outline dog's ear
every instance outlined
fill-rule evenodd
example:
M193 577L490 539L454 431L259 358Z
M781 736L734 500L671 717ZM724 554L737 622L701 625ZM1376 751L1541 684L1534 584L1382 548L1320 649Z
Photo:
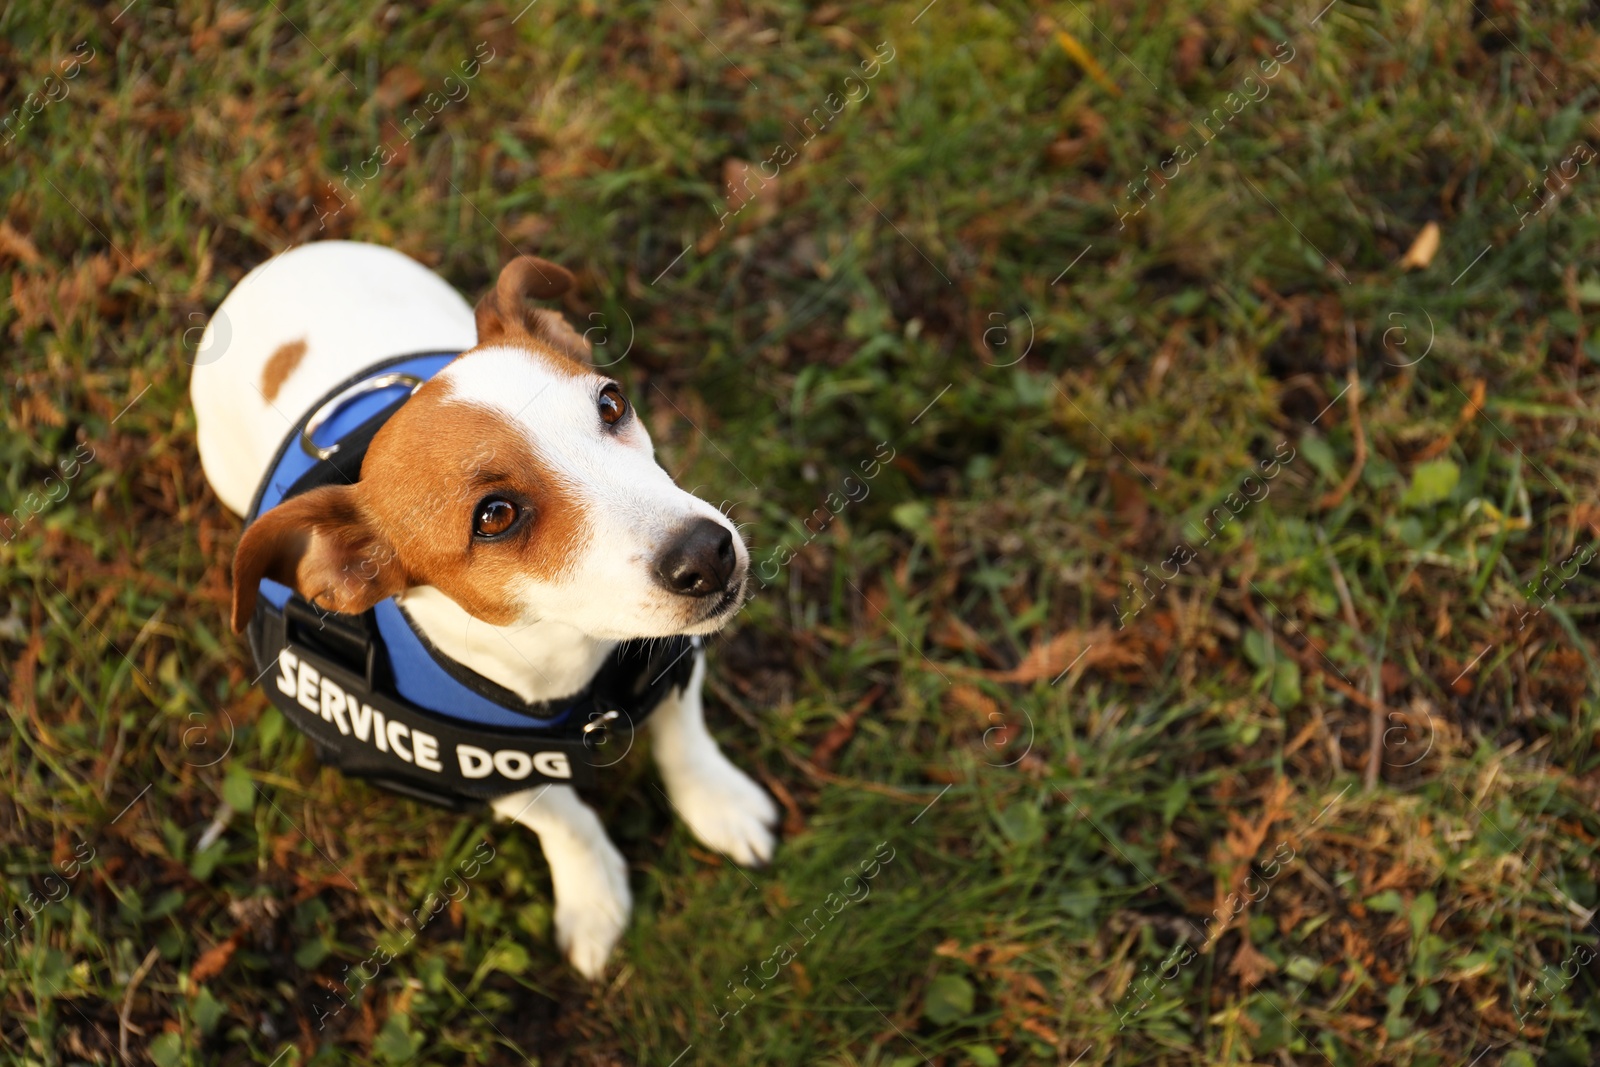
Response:
M254 614L261 578L270 578L293 589L320 609L343 613L360 613L406 588L405 574L392 546L369 519L356 494L356 486L330 484L296 496L265 513L245 530L235 555L232 625L235 632L242 632Z
M523 255L512 260L502 269L495 288L480 300L475 310L478 343L482 345L503 339L507 334L524 333L581 362L587 362L590 354L589 345L557 310L528 308L527 299L552 299L569 291L574 283L573 275L564 268L541 258Z

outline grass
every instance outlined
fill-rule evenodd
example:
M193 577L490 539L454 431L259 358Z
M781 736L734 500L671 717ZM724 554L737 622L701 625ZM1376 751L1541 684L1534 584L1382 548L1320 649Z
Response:
M1597 18L1590 4L1228 5L709 4L681 3L104 7L15 4L0 14L0 101L28 119L0 149L7 284L0 683L4 896L24 919L0 952L0 1048L9 1063L212 1063L873 1064L1589 1064L1597 1053L1597 570L1572 558L1600 537L1595 172L1573 150L1596 143ZM531 837L480 818L448 817L318 769L306 743L269 710L224 619L237 529L200 477L186 390L199 327L242 273L284 247L329 236L394 244L475 297L515 248L557 258L582 276L566 311L611 356L679 480L732 509L773 580L712 651L713 728L784 803L786 837L771 869L745 873L704 852L675 820L637 755L596 803L629 864L637 914L603 986L579 980L551 944L549 878ZM794 156L743 206L726 184L782 146ZM1429 222L1442 238L1426 267L1399 266ZM1533 184L1575 169L1565 193L1534 198ZM377 974L335 1014L351 972Z

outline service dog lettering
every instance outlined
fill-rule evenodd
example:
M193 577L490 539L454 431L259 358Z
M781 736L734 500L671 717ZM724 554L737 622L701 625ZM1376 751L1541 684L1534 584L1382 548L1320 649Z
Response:
M439 741L435 735L386 716L334 680L322 675L317 668L287 647L279 652L277 688L307 711L336 726L341 734L372 745L380 752L391 753L407 763L436 774L444 770L439 754ZM523 780L536 770L545 777L564 779L573 777L567 754L557 751L530 752L506 747L493 752L464 743L455 745L455 755L464 778L483 779L496 771L509 780Z

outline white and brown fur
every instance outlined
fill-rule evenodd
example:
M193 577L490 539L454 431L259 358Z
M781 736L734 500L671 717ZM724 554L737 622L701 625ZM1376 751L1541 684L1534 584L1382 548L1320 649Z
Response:
M610 426L596 413L600 393L612 380L587 366L588 346L557 311L529 308L525 299L557 297L573 284L565 269L529 256L513 260L475 310L434 273L397 251L349 241L303 245L256 268L230 293L208 325L191 385L203 471L222 503L243 515L285 436L337 384L388 357L430 351L461 351L462 355L416 392L373 439L357 484L316 489L274 508L244 532L235 558L233 624L238 631L250 616L262 576L284 581L323 608L357 613L393 595L436 649L529 701L563 697L583 689L619 641L716 631L733 616L748 584L749 555L736 530L717 509L679 488L656 462L645 425L633 410ZM536 832L552 871L556 940L580 973L598 978L632 907L625 863L593 812L569 786L548 785L500 798L492 809ZM760 864L772 856L777 811L767 794L724 756L706 728L702 712L703 652L697 654L688 686L668 697L648 721L652 750L673 807L702 842L743 865ZM735 559L717 595L675 593L660 579L661 560L685 529L708 521L727 528ZM488 493L512 500L527 516L514 535L488 542L473 536L475 511Z

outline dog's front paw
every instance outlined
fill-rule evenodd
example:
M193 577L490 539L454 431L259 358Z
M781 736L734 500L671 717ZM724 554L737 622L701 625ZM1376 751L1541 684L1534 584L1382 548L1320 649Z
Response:
M613 847L594 849L579 862L565 863L551 862L555 903L553 920L557 944L574 968L591 981L603 976L609 956L627 925L631 908L625 861Z
M760 866L771 859L775 845L774 829L779 819L778 809L766 791L718 752L715 760L707 759L686 773L667 778L667 789L674 807L698 839L711 848L744 866Z

